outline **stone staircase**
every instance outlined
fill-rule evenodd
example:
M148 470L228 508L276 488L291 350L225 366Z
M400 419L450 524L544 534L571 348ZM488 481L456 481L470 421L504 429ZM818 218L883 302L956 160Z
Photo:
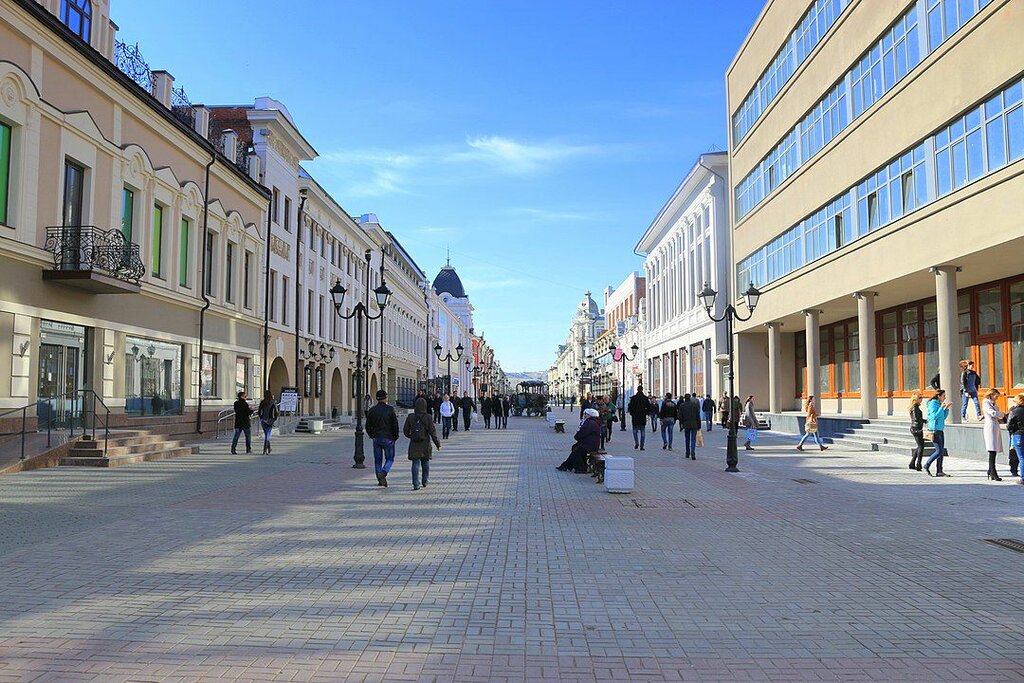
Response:
M883 420L867 420L853 426L825 440L834 443L840 442L846 445L873 451L877 451L909 456L916 445L914 438L909 432L909 421ZM931 450L931 443L925 440L926 450Z
M199 446L190 446L177 439L170 439L165 435L138 430L112 432L106 442L106 451L104 455L104 438L97 434L97 439L83 438L76 442L67 455L61 458L59 464L66 466L116 467L148 461L185 456L199 452Z

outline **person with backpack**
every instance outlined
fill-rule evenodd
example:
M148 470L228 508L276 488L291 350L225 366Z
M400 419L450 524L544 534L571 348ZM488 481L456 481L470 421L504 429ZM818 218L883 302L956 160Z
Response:
M403 429L404 435L409 439L408 458L412 463L411 467L413 491L427 486L429 474L429 463L432 453L432 444L440 450L441 444L437 437L436 426L428 414L426 401L422 399L416 399L414 409L414 413L407 416Z
M661 404L659 415L661 422L661 434L663 442L663 450L672 450L673 436L676 419L676 404L672 399L672 395L669 391L665 396Z
M257 412L259 422L264 434L265 438L263 449L263 454L268 454L272 452L271 441L271 436L272 430L279 418L279 409L274 399L274 396L271 390L267 389L258 407Z
M394 408L387 403L388 394L384 389L376 392L377 404L367 412L366 417L365 431L372 440L374 457L375 470L379 486L387 487L387 476L393 465L395 454L395 443L399 437L399 429L397 417ZM426 398L416 398L417 403L421 401L426 405Z

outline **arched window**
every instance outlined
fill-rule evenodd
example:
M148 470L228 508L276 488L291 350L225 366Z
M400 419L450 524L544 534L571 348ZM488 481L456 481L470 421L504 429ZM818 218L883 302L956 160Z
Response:
M61 5L61 20L77 35L87 42L90 42L91 28L92 5L90 0L62 0Z

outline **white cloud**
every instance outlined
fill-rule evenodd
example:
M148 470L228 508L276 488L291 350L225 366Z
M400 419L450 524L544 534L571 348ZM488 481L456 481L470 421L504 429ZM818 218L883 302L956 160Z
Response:
M458 163L480 163L507 173L527 175L548 170L559 162L578 157L599 154L604 150L597 145L575 145L554 141L535 143L526 143L500 136L481 136L467 139L466 144L470 149L458 151L448 156L447 161Z

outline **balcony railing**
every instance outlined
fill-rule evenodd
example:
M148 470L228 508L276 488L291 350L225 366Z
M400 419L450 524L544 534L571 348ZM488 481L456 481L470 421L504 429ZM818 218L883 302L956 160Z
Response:
M97 272L137 286L145 273L145 267L141 258L139 245L130 242L118 228L105 230L92 226L49 226L47 230L44 248L53 255L54 271L65 272Z

